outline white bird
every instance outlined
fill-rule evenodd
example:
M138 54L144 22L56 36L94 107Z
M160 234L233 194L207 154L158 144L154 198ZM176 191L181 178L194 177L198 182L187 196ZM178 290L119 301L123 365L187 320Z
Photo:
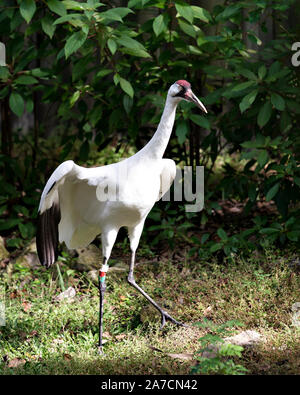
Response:
M128 278L128 282L144 295L147 299L162 315L162 328L167 320L179 325L183 325L168 314L144 291L136 284L133 274L136 252L146 217L154 205L169 189L176 175L176 166L174 161L169 159L163 159L163 155L168 144L174 123L177 104L182 100L193 102L207 114L206 108L192 92L190 83L184 80L179 80L170 87L161 119L155 134L144 148L129 158L114 164L93 168L85 168L77 165L71 160L66 161L59 165L49 179L42 193L39 208L38 225L36 241L38 254L41 264L48 267L56 261L58 253L58 242L64 242L69 249L80 248L87 246L101 233L103 264L99 274L99 290L100 298L99 321L99 352L102 353L103 300L106 287L105 280L108 267L108 261L120 227L127 227L130 242L131 258Z

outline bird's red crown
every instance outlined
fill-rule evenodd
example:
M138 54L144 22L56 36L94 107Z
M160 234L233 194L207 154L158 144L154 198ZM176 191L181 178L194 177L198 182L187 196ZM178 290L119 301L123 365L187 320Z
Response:
M177 84L184 87L185 88L189 89L191 86L191 84L185 80L179 80L175 82L177 83Z

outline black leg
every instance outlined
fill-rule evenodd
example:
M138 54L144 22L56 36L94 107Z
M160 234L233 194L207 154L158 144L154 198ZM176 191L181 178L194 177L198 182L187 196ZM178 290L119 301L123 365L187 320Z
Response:
M168 320L177 325L182 326L187 326L187 325L176 320L161 308L139 285L137 285L134 279L133 272L135 260L135 253L132 253L131 261L130 266L128 278L128 282L135 288L153 305L160 313L162 317L161 322L161 329L163 328L167 320Z
M100 298L99 309L99 340L98 351L102 356L103 352L102 348L103 346L102 342L103 324L103 318L104 298L104 294L106 289L105 278L106 280L106 275L107 269L105 272L103 269L104 266L102 266L102 268L99 272L99 294ZM106 266L106 258L104 258L103 265L104 265Z

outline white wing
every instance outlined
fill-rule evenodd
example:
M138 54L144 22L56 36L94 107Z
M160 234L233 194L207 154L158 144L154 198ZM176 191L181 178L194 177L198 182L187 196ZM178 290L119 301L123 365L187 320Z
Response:
M76 165L71 159L58 166L49 179L42 193L39 208L38 224L36 241L39 258L42 264L48 267L56 261L57 255L58 241L65 241L69 248L73 248L89 244L100 231L98 227L88 224L83 218L84 213L93 202L97 202L96 193L96 186L106 177L102 174L107 166L89 169Z
M162 170L160 176L160 188L159 195L157 200L161 199L168 191L170 188L176 176L176 165L174 161L170 159L163 159L162 161L163 165Z

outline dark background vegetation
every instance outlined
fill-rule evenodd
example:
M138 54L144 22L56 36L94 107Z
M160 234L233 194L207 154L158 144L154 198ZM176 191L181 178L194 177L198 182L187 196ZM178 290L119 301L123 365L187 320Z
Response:
M300 40L300 0L211 0L190 1L151 0L71 1L0 0L0 41L6 45L6 65L0 66L1 145L0 164L0 240L10 252L0 265L7 300L6 325L0 333L1 354L0 369L6 373L127 374L221 373L238 375L246 371L242 367L222 358L235 357L237 362L241 356L241 349L227 349L216 359L198 360L199 364L191 369L191 353L208 343L217 342L226 332L225 327L240 319L248 329L257 328L266 340L258 351L247 350L242 361L250 373L267 374L299 373L299 333L291 324L291 312L299 300L300 180L300 113L299 68L292 65L292 44ZM182 320L194 323L205 317L209 320L198 329L167 329L162 335L152 323L147 326L143 317L148 314L144 299L128 293L126 281L127 264L115 273L111 267L104 320L107 358L101 359L96 355L98 291L93 280L78 269L77 256L62 250L58 265L50 270L23 262L26 249L36 256L34 240L39 199L47 179L61 162L68 159L85 166L99 166L115 162L131 155L143 147L157 129L168 87L178 79L190 80L194 92L208 108L207 116L185 101L179 105L173 134L165 154L180 166L205 167L205 207L200 213L185 212L185 202L158 202L147 219L138 254L137 278L162 305ZM126 233L121 231L111 264L129 258ZM59 302L56 295L69 285L76 289L76 304Z
M165 156L173 158L179 166L205 166L205 209L199 213L185 213L184 205L160 203L153 210L146 224L145 237L155 245L161 241L191 234L186 241L192 245L194 253L206 257L218 250L228 256L233 252L253 250L254 244L266 241L283 245L297 243L300 238L299 206L300 180L299 155L300 150L299 127L299 71L291 63L291 46L297 39L298 14L297 1L170 1L140 0L103 2L8 0L1 1L0 28L1 40L6 46L6 66L1 66L1 153L0 230L9 249L21 248L35 233L35 222L41 190L50 174L59 163L70 158L83 165L100 165L110 163L135 152L152 136L159 121L168 87L177 79L187 79L210 111L206 117L192 106L183 102L178 112L173 135Z

